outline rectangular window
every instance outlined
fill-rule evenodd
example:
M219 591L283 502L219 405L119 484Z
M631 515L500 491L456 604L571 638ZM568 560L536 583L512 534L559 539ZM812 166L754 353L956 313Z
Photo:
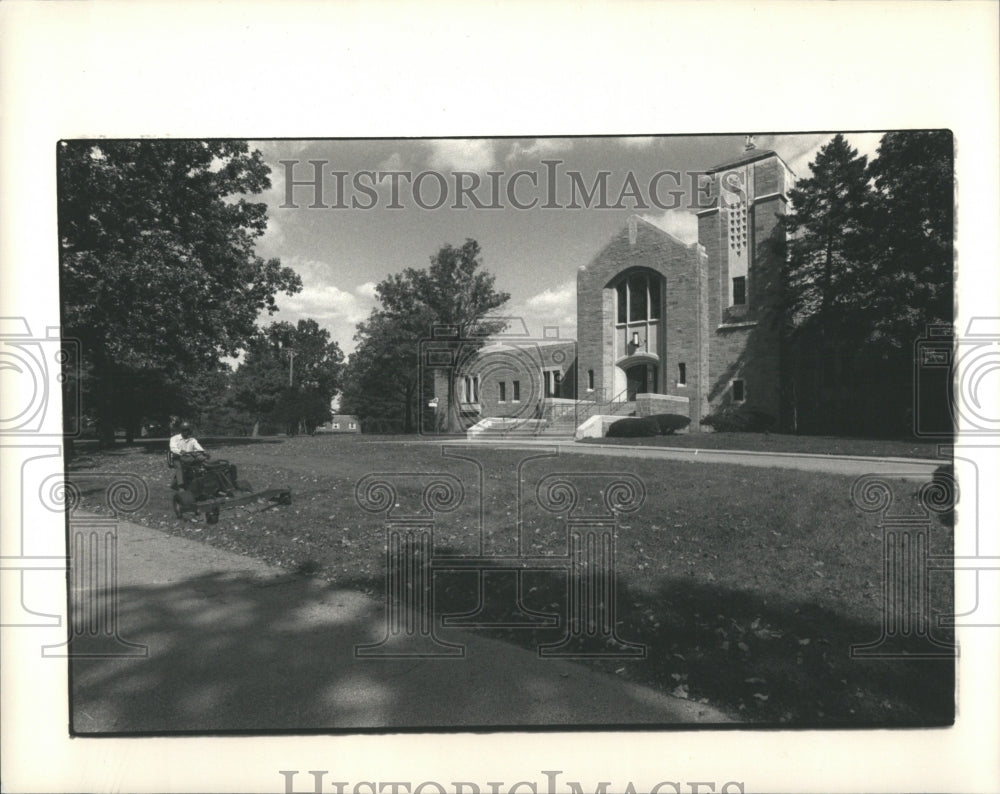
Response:
M557 397L559 394L562 376L560 371L556 370L546 370L544 373L544 385L545 397Z
M512 383L512 389L513 393L512 395L513 401L520 401L520 384L518 380L514 380Z
M479 376L465 376L463 380L463 390L462 401L468 403L479 403Z
M746 397L744 380L740 379L732 380L732 398L734 402L743 403Z
M498 382L498 402L506 402L506 382Z
M594 389L595 380L594 369L590 369L588 372L588 391L593 391Z
M340 427L339 423L332 423L332 429L339 429Z
M627 313L627 288L626 281L622 280L617 286L617 323L624 323L628 320Z
M746 305L746 276L741 276L739 277L733 278L733 305Z
M353 422L349 424L349 429L356 429L356 423L353 423Z
M649 285L649 310L650 320L657 320L661 319L660 292L660 287L659 283L651 283Z
M647 279L643 276L629 278L630 304L630 321L642 321L647 320Z
M682 362L678 364L678 385L686 385L686 364Z

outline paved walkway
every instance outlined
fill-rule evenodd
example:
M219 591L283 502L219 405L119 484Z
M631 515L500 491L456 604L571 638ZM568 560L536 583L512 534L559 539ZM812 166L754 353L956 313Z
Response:
M76 658L72 664L72 723L78 733L124 732L325 730L531 726L617 725L730 722L730 718L710 706L672 697L568 661L542 660L532 651L456 629L442 630L448 641L466 645L465 659L358 659L354 653L355 645L380 641L385 635L382 604L360 593L290 574L262 562L123 521L118 527L117 635L123 641L148 646L148 657Z
M436 442L442 444L468 446L485 444L516 449L529 449L541 446L556 449L561 453L687 461L702 463L722 463L748 466L791 469L857 476L869 474L927 477L943 464L944 460L887 457L883 458L818 454L696 449L686 448L577 443L567 439L489 439Z

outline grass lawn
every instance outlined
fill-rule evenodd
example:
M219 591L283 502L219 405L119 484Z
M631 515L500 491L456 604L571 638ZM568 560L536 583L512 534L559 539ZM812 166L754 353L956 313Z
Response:
M934 440L900 440L790 435L791 434L730 432L725 433L701 432L639 438L613 438L587 439L579 443L675 447L689 449L754 451L759 452L780 452L873 457L889 457L934 459L951 456L951 443L942 444ZM939 455L939 446L943 446L943 455Z
M559 471L581 480L581 509L601 504L601 484L616 473L633 473L645 483L646 501L639 511L621 517L617 535L618 633L623 640L647 645L646 659L580 660L585 664L677 696L706 702L750 723L805 725L941 725L953 722L954 662L909 659L851 660L849 646L879 639L882 616L882 537L874 519L851 503L851 477L714 464L567 455L530 459L539 452L477 447L478 462L443 456L439 445L391 437L333 436L225 446L211 449L215 457L231 459L255 488L288 485L295 495L291 507L252 506L222 512L218 525L207 525L203 517L174 518L164 453L154 445L80 454L69 466L69 479L79 479L85 509L101 510L102 483L121 471L145 477L151 497L134 519L141 524L252 556L381 598L385 597L383 518L362 511L354 499L357 480L371 472L408 473L425 484L429 472L451 472L464 482L464 501L458 509L435 518L435 553L460 554L517 554L518 466L523 478L521 550L530 555L565 554L565 517L544 513L535 501L534 482ZM558 571L528 571L523 574L524 607L561 616L566 608L566 574ZM435 610L439 613L469 612L477 607L478 583L474 572L435 572ZM529 649L561 639L560 629L478 629ZM489 576L488 613L502 620L512 598L502 577ZM931 575L932 606L939 614L953 612L951 575ZM931 530L931 554L951 554L952 527L934 520ZM906 510L921 483L913 479L894 482L899 509ZM402 511L420 509L415 489L403 486L396 495Z

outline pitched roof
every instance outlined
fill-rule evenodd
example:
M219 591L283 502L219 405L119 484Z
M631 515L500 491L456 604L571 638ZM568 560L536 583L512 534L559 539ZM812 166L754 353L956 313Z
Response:
M739 157L733 160L714 166L706 172L710 174L726 169L741 166L753 162L771 157L777 157L780 161L781 158L775 151L767 149L754 149L745 152Z

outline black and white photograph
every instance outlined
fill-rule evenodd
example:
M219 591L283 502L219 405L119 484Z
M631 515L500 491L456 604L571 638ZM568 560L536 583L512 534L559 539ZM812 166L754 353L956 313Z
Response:
M308 123L304 123L152 126L63 126L41 148L48 204L31 244L48 257L35 274L46 312L4 301L0 371L3 381L4 524L4 645L51 683L35 704L57 714L55 732L77 760L131 746L158 770L140 783L124 760L120 779L138 790L601 792L913 789L990 790L911 769L881 783L853 778L843 763L857 751L860 771L881 763L876 743L989 759L988 743L955 744L997 692L979 678L995 665L997 545L993 482L1000 313L988 294L969 234L995 234L995 194L971 193L970 155L969 121L946 113L834 116L736 113L657 124L648 114L598 126L513 121L438 125ZM703 79L721 103L751 78L737 67ZM191 781L191 774L214 750L233 778ZM122 789L90 760L76 790ZM802 751L782 784L761 772L768 759ZM19 771L15 791L41 790ZM34 276L19 264L18 295ZM833 753L810 774L805 758ZM7 670L4 699L21 679Z
M81 406L65 482L75 510L107 516L117 495L129 523L117 526L114 566L90 524L70 538L84 559L75 577L71 675L72 725L76 733L714 725L947 726L954 718L951 555L954 491L947 367L953 318L953 137L947 129L874 132L668 137L315 141L84 140L59 142L62 329L79 346L65 406ZM293 675L281 675L289 643L297 649Z

